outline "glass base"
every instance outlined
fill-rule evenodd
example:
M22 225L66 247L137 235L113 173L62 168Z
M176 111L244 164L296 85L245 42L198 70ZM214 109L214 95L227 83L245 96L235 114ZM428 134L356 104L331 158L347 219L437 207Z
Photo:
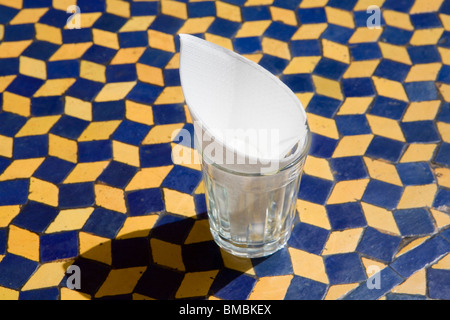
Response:
M212 235L215 241L221 248L230 253L236 256L244 258L257 258L266 256L270 255L283 248L286 244L290 234L287 234L279 239L275 241L270 242L256 245L240 244L235 243L229 240L222 237L215 231L212 228L211 231Z

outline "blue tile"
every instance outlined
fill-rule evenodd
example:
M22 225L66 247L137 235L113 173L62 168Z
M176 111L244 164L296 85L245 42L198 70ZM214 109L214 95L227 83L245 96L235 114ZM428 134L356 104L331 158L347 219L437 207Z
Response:
M113 49L93 44L87 51L86 51L82 57L83 60L86 60L101 64L104 64L109 62L115 55L117 51Z
M129 211L129 216L136 216L147 215L153 213L159 212L164 210L164 203L162 198L163 196L159 188L154 188L152 189L144 189L136 191L130 192L126 195L127 199Z
M327 158L331 157L337 145L338 141L327 137L312 133L311 136L311 144L309 152L310 155L318 157Z
M419 64L437 62L441 62L441 58L436 46L432 45L427 45L429 46L412 46L407 48L408 52L408 53L413 64Z
M411 14L410 17L412 23L415 29L439 28L443 26L442 25L436 13L432 12L428 12L430 13Z
M13 75L15 75L19 73L19 59L17 58L10 58L6 59L0 59L0 76Z
M449 206L450 202L450 190L442 189L438 191L436 195L433 203L433 207L438 208L442 206Z
M79 76L80 68L80 64L78 60L63 60L61 61L51 61L47 62L47 78L49 79L70 78L74 78Z
M131 2L130 5L130 12L131 16L140 16L157 15L159 12L159 3L160 2L157 1L153 2Z
M427 210L423 208L414 208L412 209L398 210L393 213L394 218L402 236L412 236L425 235L434 232L434 227L432 219L429 214Z
M118 34L119 44L120 48L144 47L148 47L148 33L145 31L135 31L131 32L121 32Z
M195 208L197 215L208 212L207 211L207 207L205 194L197 194L195 195L194 196L194 200Z
M165 51L152 48L147 48L146 50L139 59L138 63L141 63L156 67L161 68L165 67L170 60L172 59L173 55L173 53Z
M230 38L234 36L240 28L242 24L235 22L219 18L216 18L212 24L209 27L207 31L209 33L215 34L224 37Z
M393 293L389 293L387 294L386 295L386 300L426 300L427 298L426 296L422 295L403 294Z
M356 202L350 202L348 203L328 205L327 204L326 208L329 220L331 225L334 230L344 230L350 228L354 228L363 227L367 225L365 217L360 204Z
M121 213L109 210L99 207L94 210L85 224L82 229L83 231L87 232L92 233L99 236L109 238L111 239L115 237L120 229L123 225L126 219L126 215Z
M405 12L403 13L408 13L414 3L414 1L406 0L388 0L384 2L383 7L385 9L390 9L396 11Z
M75 166L75 164L55 157L49 156L42 163L34 173L33 176L43 180L51 182L55 184L59 184L65 179Z
M25 204L28 200L29 179L21 179L17 180L11 180L0 182L0 205L14 205Z
M15 17L19 11L19 10L6 6L0 5L0 22L1 24L5 24L7 23Z
M106 8L106 5L105 0L92 1L90 0L77 0L77 4L80 8L80 12L105 12Z
M450 228L447 228L447 229L441 232L441 236L445 238L446 240L450 242Z
M440 164L446 165L450 165L450 143L445 143L443 142L440 147L438 152L435 157L434 162Z
M374 75L380 77L396 81L401 82L405 79L410 70L410 66L405 64L396 62L391 60L383 59L378 65L375 71Z
M71 116L63 115L55 124L51 129L50 133L63 137L74 140L78 139L81 134L86 128L89 124L89 122L84 120L79 119Z
M19 214L16 216L12 222L15 225L26 229L35 232L44 232L51 222L55 219L59 212L59 209L38 202L30 201L27 205L23 207Z
M410 101L426 101L438 99L438 95L436 87L434 81L428 81L424 82L418 82L404 83L404 87Z
M56 287L49 287L51 288L33 289L34 290L21 291L19 294L19 300L33 300L31 301L39 300L37 301L42 300L46 301L51 300L58 300L59 296L59 289Z
M184 20L176 18L171 16L159 14L151 24L149 29L155 30L170 34L175 34L181 27L184 23Z
M233 300L243 300L247 299L253 289L253 288L257 280L247 275L233 270L227 269L222 269L217 275L211 287L211 293L215 296L222 299Z
M321 51L321 46L318 40L294 40L296 41L291 41L291 43L290 47L292 56L296 57L297 56L321 56L322 52Z
M213 1L203 1L205 2L192 3L188 3L187 5L189 18L194 18L203 17L214 16L216 15L216 11L215 2Z
M387 160L392 162L396 162L400 157L404 148L404 143L400 142L401 141L394 140L379 136L375 136L372 140L367 150L366 151L366 155L375 158L379 158Z
M103 88L104 84L97 82L84 79L79 77L75 82L68 90L66 93L67 95L83 100L88 101L92 101L97 95L101 90Z
M14 41L29 40L34 38L35 36L34 24L20 24L18 25L8 25L4 27L4 30L3 41Z
M329 118L332 118L338 110L342 103L342 101L324 96L315 94L308 104L307 111L308 112L312 113Z
M93 41L93 36L90 28L84 28L82 29L66 29L62 30L62 40L64 44L70 43L91 42Z
M164 69L163 71L163 75L165 86L181 86L181 83L178 69Z
M400 124L407 142L411 143L416 142L436 142L440 141L440 137L433 122L434 121L416 121L414 122L403 122Z
M383 117L385 117L396 120L400 120L403 116L404 112L408 105L406 102L385 97L381 96L378 96L375 101L371 109L370 110L370 114L377 115Z
M12 82L7 88L6 91L27 97L31 97L42 85L44 82L44 80L39 79L26 76L19 74Z
M287 75L283 75L281 79L292 91L297 92L313 92L314 88L312 80L311 75L307 74L291 74Z
M371 180L367 186L362 199L364 201L377 206L380 206L387 209L392 209L396 208L402 194L402 188L398 186L387 183L377 180Z
M330 159L330 163L333 174L336 181L361 179L369 177L368 176L363 159L359 156L350 157L334 158Z
M57 233L45 234L40 236L40 258L42 262L46 262L76 257L78 254L78 231L68 231L66 232L61 232Z
M63 184L59 186L59 208L72 208L85 207L92 206L95 202L94 184L90 182L85 183Z
M397 285L405 280L390 268L388 267L383 269L378 273L374 275L364 282L359 285L359 286L344 297L343 300L374 300L378 299L384 295ZM379 288L372 286L376 284L375 279L379 279L378 284L379 284Z
M152 107L154 124L157 125L177 123L182 123L186 122L186 118L185 111L183 104L171 104L169 105L155 105Z
M450 47L450 32L446 31L445 30L442 34L441 38L438 41L437 45L441 47L448 48Z
M352 78L348 79L343 79L342 82L343 88L343 92L346 97L360 97L373 96L375 95L375 91L374 87L370 78Z
M136 102L141 103L148 104L152 104L158 97L163 90L163 88L155 85L140 83L142 82L138 82L130 92L128 93L127 98Z
M156 167L161 166L172 165L172 149L169 143L163 144L157 144L145 145L141 146L139 151L140 159L140 163L141 167Z
M115 33L119 31L123 25L127 22L127 19L122 17L104 12L95 22L92 27L93 28L99 29Z
M324 260L326 271L331 285L340 284L353 283L362 281L366 280L364 268L357 253L345 253L343 254L339 254L326 256Z
M241 8L242 17L244 21L250 21L267 20L271 20L271 14L269 10L268 6L248 6L250 7L245 7Z
M354 135L371 134L372 132L369 124L365 115L344 115L335 117L336 124L340 134L345 136L350 135Z
M437 82L439 82L450 83L450 66L444 65L443 65L440 70L437 78Z
M444 0L444 1L441 6L439 10L440 13L450 14L450 1L446 0Z
M156 238L168 242L176 244L183 244L185 240L189 234L194 224L194 219L181 217L177 215L165 214L159 218L154 226L151 231L151 238Z
M398 173L403 184L404 185L418 185L429 184L434 182L434 177L428 164L424 162L411 162L409 163L405 163L397 164L396 167Z
M234 50L235 50L241 54L248 54L252 53L259 52L262 50L261 43L259 37L249 37L245 38L238 38L234 39Z
M332 24L328 24L326 30L322 33L321 37L328 40L342 44L346 44L351 37L354 31L355 30L336 25Z
M13 150L13 159L23 159L43 157L47 156L48 152L48 135L40 135L36 136L28 136L16 138L14 139Z
M437 236L430 239L413 249L405 253L396 259L390 266L398 273L403 277L406 278L410 276L418 270L422 269L424 267L428 264L434 261L439 257L449 252L450 250L450 243L441 237Z
M77 266L82 270L83 270L80 274L80 291L94 296L95 294L106 279L110 271L111 267L105 264L92 260L80 257L78 257L73 264ZM59 284L63 287L67 287L67 284L70 283L68 278L70 275L66 274L66 275Z
M426 273L427 281L428 294L430 298L435 299L450 300L450 270L444 270L429 268Z
M324 247L329 235L329 231L325 229L312 225L305 223L300 222L295 225L292 231L291 237L288 241L288 245L291 247L319 255L322 251Z
M382 34L380 38L380 40L391 44L398 45L404 45L408 44L412 36L413 32L413 31L406 30L390 26L385 26Z
M39 24L40 23L56 27L62 29L66 26L67 20L69 16L65 11L53 9L54 8L50 8L39 20Z
M305 174L303 174L300 189L298 194L298 198L304 200L312 202L319 204L325 204L333 186L333 182Z
M0 130L0 134L6 136L10 137L14 137L17 132L23 127L27 121L27 118L20 116L19 115L7 112L1 112L0 115L0 124L1 122Z
M118 120L122 120L125 116L125 100L117 100L119 101L97 102L92 102L92 117L93 121L101 121Z
M348 65L344 63L334 60L323 57L316 66L313 72L316 74L330 79L339 80L347 69Z
M163 181L161 186L179 191L188 194L192 194L197 187L200 182L202 178L202 173L196 170L184 167L175 165Z
M222 258L220 249L214 241L203 241L203 242L188 244L184 244L182 247L182 256L185 267L187 272L207 271L215 269L223 269L224 266Z
M141 266L148 266L151 260L150 253L150 249L148 239L144 237L139 237L141 238L116 239L111 242L112 266L114 268L125 268Z
M136 81L137 79L137 74L135 64L120 64L118 65L110 65L106 67L106 80L108 83L113 82L125 82Z
M352 11L354 7L357 2L357 0L349 0L345 1L335 0L330 0L327 4L327 6L333 7L349 11Z
M1 175L8 166L9 166L12 161L12 160L0 156L0 173Z
M165 300L174 298L176 292L181 284L184 277L183 273L153 264L147 268L147 269L139 280L135 288L134 292L156 299Z
M87 162L102 161L112 159L112 140L98 140L96 141L84 141L78 143L78 158L79 162Z
M378 43L359 43L361 44L350 45L349 47L351 55L354 61L358 61L369 60L378 59L382 58L382 56Z
M287 25L283 23L275 21L273 21L270 25L265 31L263 35L263 36L287 42L288 42L297 30L297 27L289 25Z
M274 6L283 8L293 10L299 7L301 0L273 0L275 1L271 4Z
M356 250L361 253L380 260L387 262L391 262L399 246L402 239L399 237L383 233L371 227L367 227L362 238L359 243Z
M64 103L61 97L57 96L51 96L47 97L39 97L31 99L30 108L30 112L32 116L38 116L58 115L64 113Z
M253 268L257 277L273 276L286 275L292 274L293 272L290 256L288 250L284 248L267 257L258 258L252 259Z
M141 143L147 135L151 127L146 125L131 121L127 120L123 120L112 136L112 139L137 146L141 144Z
M289 287L284 298L286 300L322 300L324 297L327 289L327 285L323 283L319 282L306 278L294 275L292 279Z
M277 75L278 74L282 73L282 71L286 68L289 63L289 61L284 59L273 56L266 54L265 53L259 62L259 63L262 67L266 69L273 74Z
M36 40L27 47L22 54L24 56L31 57L39 60L43 60L45 61L47 60L58 50L59 46L55 44L46 41L42 41Z
M38 266L38 263L16 255L12 254L7 254L0 263L0 286L12 289L18 290L29 280L30 276L34 273Z
M6 253L8 239L7 234L7 230L9 229L4 228L0 228L0 253L1 255L5 255Z
M301 8L297 10L297 15L299 19L301 24L324 23L328 22L327 21L327 17L324 8L319 7L317 8L313 8L301 9Z
M120 162L112 161L110 163L102 173L97 180L103 182L115 187L119 188L123 188L126 186L136 173L138 169L134 167Z

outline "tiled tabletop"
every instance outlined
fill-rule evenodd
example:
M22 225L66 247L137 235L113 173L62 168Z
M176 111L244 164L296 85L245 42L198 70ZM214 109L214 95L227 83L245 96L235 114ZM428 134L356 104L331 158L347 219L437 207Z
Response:
M0 299L90 299L94 298L151 299L197 298L218 299L450 299L450 89L450 0L256 0L186 1L0 0L0 257ZM172 160L173 132L185 128L192 131L192 124L184 102L178 74L179 52L178 33L191 33L235 51L264 66L292 88L306 109L313 139L297 201L298 221L287 247L267 258L238 259L220 250L211 239L199 165L182 165ZM369 4L381 7L381 28L366 28ZM78 5L80 29L68 29L69 5ZM81 288L69 289L75 283L70 265L77 265L81 273Z

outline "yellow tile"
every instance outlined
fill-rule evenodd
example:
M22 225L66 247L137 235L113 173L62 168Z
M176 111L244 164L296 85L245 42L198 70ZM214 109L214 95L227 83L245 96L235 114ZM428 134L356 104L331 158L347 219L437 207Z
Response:
M386 265L385 264L375 260L362 257L361 259L363 266L364 266L367 277L369 277L375 274L386 267Z
M289 251L292 263L294 274L300 276L324 283L328 283L328 278L325 269L324 262L322 257L318 255L312 254L302 250L291 248L289 248Z
M81 28L91 28L94 23L99 19L102 14L103 13L99 12L85 13L81 12L80 17L81 24Z
M373 134L366 134L368 135L363 135L345 136L340 139L336 148L332 156L333 158L353 156L364 155L369 145L373 138Z
M120 269L112 269L103 283L95 295L96 298L107 296L111 296L131 293L147 267L143 266L141 267L135 267Z
M5 170L0 176L0 181L10 180L14 179L27 178L31 177L35 171L41 164L45 158L33 158L31 159L18 159L13 161Z
M165 87L163 91L159 96L154 103L155 105L162 104L167 104L184 103L184 96L182 91L181 86L177 86L173 87Z
M386 10L386 9L382 11L382 13L383 17L387 25L398 28L408 30L414 30L414 28L410 20L409 14L391 10Z
M212 241L213 239L212 235L211 235L209 222L206 218L201 220L196 220L188 236L184 242L184 244L186 244L197 243L207 241Z
M307 8L324 7L328 2L328 0L305 0L300 3L300 8Z
M448 253L436 263L431 267L434 269L445 269L449 270L450 268L450 254Z
M353 29L355 28L355 26L352 13L348 11L339 9L332 7L328 7L328 5L325 9L326 14L328 23L334 24L337 25L348 28Z
M181 249L181 245L174 244L163 241L155 238L151 238L150 243L153 260L155 263L164 266L177 270L184 271L185 267L183 262Z
M347 97L337 113L338 115L342 115L364 114L369 106L372 102L373 101L373 97Z
M446 102L450 102L450 85L444 84L445 83L441 83L437 85L437 86L441 94Z
M19 291L3 287L0 286L0 300L18 300L19 298Z
M319 94L333 98L339 100L343 100L343 96L341 91L340 84L338 81L333 80L318 76L314 75L312 75L313 82L316 89L316 93Z
M306 109L309 103L314 95L315 94L311 92L307 92L305 93L297 93L295 94L302 104L303 108L305 108Z
M291 282L293 275L283 275L281 276L274 276L260 277L254 286L253 290L248 298L250 300L283 300L285 296Z
M161 68L150 66L144 64L136 63L137 78L142 82L148 83L160 86L164 86L164 81L163 72Z
M404 153L400 161L402 163L409 162L413 162L426 161L430 160L433 155L435 149L437 145L435 144L427 144L413 143L415 144L410 144L407 149Z
M68 262L64 261L57 261L59 262L54 262L42 264L24 285L21 290L24 291L51 287L58 286L64 277L66 270L65 265Z
M328 137L333 139L337 139L339 138L339 134L334 120L310 113L308 113L307 118L309 127L312 132Z
M79 291L73 290L63 287L60 290L60 299L63 300L90 300L90 295L83 293Z
M442 14L439 14L440 19L443 27L444 27L444 29L448 31L449 29L450 31L450 15L444 14L440 13Z
M275 1L273 0L247 0L245 4L245 6L253 6L266 5L270 5ZM193 0L196 1L204 1L202 0Z
M49 182L32 177L30 178L29 195L28 199L47 204L56 207L58 206L58 200L59 190L57 186Z
M11 75L7 76L4 76L0 77L0 92L4 92L9 85L17 76L18 75ZM1 43L0 45L1 47Z
M262 51L266 54L267 54L281 58L286 60L290 60L291 58L290 51L287 43L279 40L263 37L262 42Z
M126 100L125 104L126 108L126 118L129 120L148 125L153 125L153 114L152 109L150 106L142 104L137 103L132 101Z
M37 90L33 96L35 97L50 96L58 96L63 95L76 80L75 78L66 78L64 79L52 79L48 80Z
M182 215L187 217L196 216L195 206L193 197L190 195L173 190L164 188L164 199L166 207L166 211L172 213Z
M439 108L441 101L437 100L431 101L411 102L403 117L402 122L417 121L430 120L434 120Z
M122 32L141 31L145 31L149 28L150 24L154 21L155 17L156 16L134 16L127 20L127 21L121 28L119 31Z
M12 158L13 150L13 146L14 138L0 135L0 156L11 158Z
M64 181L63 183L75 183L95 181L109 164L109 161L101 161L97 162L78 163Z
M181 144L172 143L172 153L171 155L173 164L181 165L196 170L200 170L201 160L197 151L189 147L184 146Z
M81 60L80 65L80 77L86 79L98 82L106 83L106 74L105 76L106 67L103 65L88 61L84 60Z
M126 2L127 1L113 0L109 0L107 1L106 2L106 12L119 16L127 18L131 17L130 16L130 3Z
M7 227L12 220L20 211L20 206L18 205L10 205L6 206L0 206L0 228Z
M367 157L363 157L365 163L368 170L369 176L374 179L380 180L394 185L403 186L400 178L394 165L389 163L382 160L371 159Z
M132 296L132 300L139 300L143 301L152 300L156 300L156 299L143 295L135 293L133 293Z
M184 25L182 27L178 32L179 33L185 33L189 34L202 33L206 32L209 27L214 20L216 18L212 17L202 17L200 18L191 18L185 21Z
M178 124L158 125L153 127L147 135L142 142L142 144L154 144L167 143L172 142L172 139L177 135L179 131L185 125L182 123L176 123Z
M125 221L122 227L117 234L116 239L125 239L141 237L145 237L147 236L159 217L158 215L147 215L145 216L140 216L128 217Z
M376 90L377 91L379 95L404 101L408 101L408 98L404 89L401 83L383 78L373 76L372 79L374 83Z
M179 67L179 51L172 56L172 58L166 66L165 69L178 69Z
M94 28L92 28L93 42L97 45L98 45L117 50L120 49L118 37L118 34L116 33L111 32Z
M412 66L405 80L405 82L423 81L435 81L440 70L442 65L441 63L429 63L425 64L417 64Z
M184 108L186 119L186 123L193 123L189 110L188 106L185 104L184 103Z
M248 37L261 36L269 26L271 24L271 20L261 20L257 21L252 21L244 22L239 30L236 35L236 38L243 37Z
M104 86L95 99L95 101L99 102L110 101L115 101L120 100L125 98L125 97L132 89L136 84L136 80L131 82L126 82L108 83Z
M20 56L19 61L19 73L25 75L45 80L47 78L46 65L45 61L40 60L24 56Z
M436 124L442 139L442 141L449 143L450 143L450 124L443 122L437 122Z
M164 0L166 1L161 1L161 11L163 14L172 16L176 17L180 19L187 19L188 17L187 11L187 7L185 3L174 1L168 0Z
M408 53L405 47L382 42L379 42L378 44L382 53L382 55L385 59L389 59L398 62L410 65L412 64Z
M242 22L240 7L235 5L220 1L215 1L216 7L216 13L217 17L237 22Z
M437 190L437 186L434 184L430 184L428 185L410 186L406 186L402 196L397 206L398 209L404 209L422 207L431 207L435 194Z
M344 45L324 39L322 39L322 42L323 56L332 59L345 63L349 64L350 62L350 56L348 47Z
M450 225L450 216L447 214L440 211L434 209L430 209L431 212L435 222L438 229L440 229L449 225Z
M119 49L113 59L111 60L110 65L121 64L129 64L136 63L140 58L144 52L146 48L144 47L134 47L130 48L123 48Z
M39 235L24 229L18 227L13 225L9 225L8 248L8 252L14 254L21 256L34 261L39 261Z
M112 144L113 152L113 159L116 161L128 164L134 166L139 167L140 163L139 152L139 148L140 147L127 144L117 141L113 140Z
M115 188L105 185L97 184L94 186L96 202L96 205L115 211L123 213L127 213L127 209L125 201L124 193L122 189Z
M205 40L206 40L215 44L223 47L230 50L233 50L233 45L231 39L230 39L212 34L208 33L205 33Z
M395 256L395 258L396 258L411 250L415 248L421 244L426 240L429 239L429 236L425 236L414 240L410 242L402 248L399 251Z
M53 134L49 134L49 155L57 157L70 162L76 163L77 161L78 146L76 141L70 140Z
M328 162L326 159L314 157L315 156L308 155L306 159L306 160L304 168L304 172L310 175L316 176L325 179L329 180L333 180L334 179Z
M65 231L76 230L80 230L93 212L94 208L90 207L86 208L82 208L62 210L58 214L53 222L49 225L45 231L45 233L51 233Z
M148 29L148 37L149 45L150 47L170 52L175 52L175 46L174 37L170 34L165 33L150 29L149 31Z
M324 247L322 254L323 255L346 253L355 251L361 237L361 235L364 229L362 228L354 228L356 229L351 229L340 231L335 231L331 233Z
M330 286L324 299L325 300L336 300L341 297L355 288L360 284L357 283L353 283L349 284L342 284Z
M273 22L274 21L279 21L285 24L291 25L293 26L297 26L297 20L295 12L292 10L290 10L273 6L269 7Z
M84 120L88 121L92 121L92 106L90 102L84 101L73 97L67 96L65 98L65 114Z
M450 188L450 169L446 168L441 168L437 167L439 168L434 168L434 172L437 179L438 184L445 187Z
M0 58L10 58L19 57L24 50L31 44L32 40L25 40L21 41L12 41L4 42L0 43Z
M285 74L307 73L312 73L312 72L317 64L321 58L322 57L316 56L311 56L307 57L294 57L290 62L283 72Z
M23 0L0 0L0 4L3 5L14 8L18 9L22 9L23 5Z
M432 1L426 0L416 0L413 5L409 12L412 14L429 12L438 11L441 5L444 0L436 0Z
M329 24L325 23L318 23L316 24L305 24L301 25L291 38L291 40L303 40L318 39L325 30Z
M108 140L120 124L122 120L114 120L110 121L91 122L86 128L83 132L78 139L78 141L85 141L104 140Z
M298 199L296 203L296 208L299 214L300 220L301 222L310 224L322 228L329 230L331 229L330 223L328 217L325 207L321 205Z
M366 117L370 126L371 130L373 134L404 142L406 141L404 137L403 132L398 122L395 120L383 117L367 114Z
M4 92L3 93L3 108L2 106L3 111L11 112L17 114L27 117L30 115L30 98L25 97L12 93L6 91Z
M381 231L385 231L392 234L396 235L400 235L400 232L395 221L394 217L390 211L380 207L378 207L361 201L361 205L368 225Z
M247 258L243 258L235 256L227 252L222 249L220 249L221 254L224 265L226 268L239 271L243 273L254 275L256 275L255 274L251 260Z
M384 30L381 28L377 29L377 28L370 29L366 27L360 27L355 30L355 31L349 40L349 44L357 43L374 42L378 41L378 40Z
M397 293L407 294L426 295L426 288L427 290L426 282L427 284L426 277L426 273L425 269L422 269L417 272L408 278L406 281L392 289L392 292Z
M163 167L147 168L141 168L131 180L125 189L125 191L129 191L143 189L160 187L161 183L174 166L161 166Z
M79 234L79 248L80 256L89 259L101 262L110 265L112 261L111 252L111 239L101 237L84 232L80 231Z
M69 6L78 4L76 0L52 0L52 5L54 9L63 10L61 11L66 11Z
M211 286L216 276L217 276L218 270L208 270L210 271L191 272L185 274L183 279L175 295L175 299L180 299L194 297L199 297L206 296L209 292Z
M431 28L429 29L425 29L415 30L410 40L410 44L413 45L417 46L424 45L436 45L439 40L441 37L444 30L443 28Z
M371 77L373 74L380 61L381 60L368 60L364 61L352 61L345 73L344 72L343 78L352 78Z
M81 58L82 55L92 46L92 42L85 42L81 43L75 43L65 44L61 45L57 51L50 57L49 61L71 60Z
M61 45L62 43L62 33L60 28L40 23L36 23L35 26L36 40L46 41L52 43Z
M361 180L356 180L340 181L336 183L328 199L327 204L334 204L350 202L354 202L360 200L362 197L369 181L369 179L359 179Z
M59 119L62 116L58 115L53 116L47 116L30 118L25 124L18 132L15 137L20 137L34 135L41 135L46 134Z

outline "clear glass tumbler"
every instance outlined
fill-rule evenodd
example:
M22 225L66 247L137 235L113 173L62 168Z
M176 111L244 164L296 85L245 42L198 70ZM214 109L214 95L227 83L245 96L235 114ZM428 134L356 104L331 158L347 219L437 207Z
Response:
M247 174L231 171L218 164L211 162L202 155L202 167L210 229L214 239L220 247L234 255L249 258L255 258L269 255L284 247L291 234L295 217L296 203L303 168L310 143L310 133L307 129L307 136L302 149L294 160L276 172L268 175L258 174Z

